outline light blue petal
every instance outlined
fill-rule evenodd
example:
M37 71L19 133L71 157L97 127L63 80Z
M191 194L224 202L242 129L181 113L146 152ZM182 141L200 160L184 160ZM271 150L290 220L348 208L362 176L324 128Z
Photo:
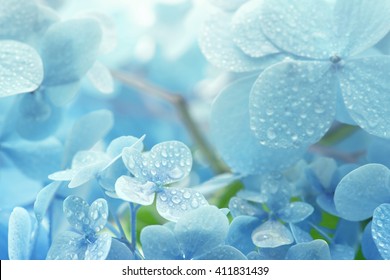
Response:
M80 151L76 153L77 154L73 157L72 164L72 168L76 169L82 169L86 167L91 166L98 163L105 162L109 161L110 158L104 153L99 151Z
M108 147L107 148L107 154L112 158L114 158L122 154L122 150L126 147L131 147L139 151L143 151L143 145L142 141L138 141L141 139L131 136L121 136L111 141Z
M199 40L200 47L207 60L217 67L226 70L236 72L245 72L258 71L264 69L269 65L279 60L278 56L272 56L264 58L253 58L245 54L233 41L233 35L230 30L231 16L224 13L217 13L205 21Z
M309 204L304 202L292 202L284 208L279 211L278 210L278 214L279 218L288 223L296 223L300 222L304 220L314 212L314 208Z
M254 217L246 216L240 216L233 219L232 223L230 225L228 234L226 238L226 243L236 248L246 255L252 251L256 248L252 241L251 234L254 230L261 222L260 220Z
M330 247L331 260L354 260L355 256L355 249L347 245L335 244L331 244Z
M290 244L294 242L294 239L290 231L284 225L277 221L269 220L264 223L255 229L252 233L252 240L254 244L258 247L263 248L273 248L281 246Z
M99 232L103 229L107 222L109 212L108 207L107 201L105 199L99 198L92 203L89 208L88 215L89 221L90 219L89 228L90 228L92 232L98 233ZM100 235L101 238L103 238L103 235Z
M244 199L237 197L232 197L229 202L229 208L231 213L233 217L246 216L252 216L261 218L265 218L268 214L264 211L262 209L260 205L258 204L254 204Z
M61 185L61 182L52 182L41 190L36 196L36 200L34 204L34 210L35 216L37 220L39 223L43 220L50 205L54 196Z
M388 168L379 164L368 164L358 168L345 176L340 182L336 189L334 199L336 208L342 218L353 221L359 221L371 217L376 207L383 203L390 202L390 186L389 182L390 176L390 172Z
M176 222L183 216L187 213L196 209L209 204L202 194L196 191L189 188L176 188L170 187L164 189L157 193L156 204L156 208L159 214L164 218L170 221Z
M17 108L16 121L16 129L19 135L26 139L35 141L44 139L54 134L59 126L62 119L62 110L51 103L47 96L40 90L30 94L26 94L21 97L16 104Z
M80 83L81 82L78 81L74 82L46 87L44 91L54 105L60 107L64 106L72 101L78 92L80 88Z
M390 19L387 12L390 10L390 1L352 0L348 1L336 1L334 15L334 22L336 29L336 36L338 40L339 47L338 51L341 56L349 56L357 54L368 49L374 45L388 33L390 29Z
M245 189L238 191L236 195L238 197L248 201L261 204L262 203L266 203L268 199L268 195L257 190L250 190Z
M15 207L9 219L8 232L8 255L10 260L26 260L30 258L30 253L32 248L30 243L32 235L32 229L31 218L29 214L26 209L19 207Z
M38 88L43 79L43 67L41 59L37 52L31 47L25 44L14 41L4 40L0 40L0 89L0 98L21 93L32 92Z
M241 178L241 176L235 174L230 173L226 173L215 176L199 185L190 188L197 191L206 196L215 194L218 191L228 186Z
M390 31L375 47L380 50L383 54L390 55Z
M129 247L122 242L117 239L113 238L112 237L111 244L111 245L109 253L106 258L106 260L134 260L134 254L130 251Z
M82 235L74 232L67 231L62 233L56 237L50 248L47 256L47 260L81 260L85 259L85 252L87 249L88 244Z
M219 8L228 11L233 11L240 7L243 4L249 0L228 0L230 1L222 0L209 0L207 1Z
M326 1L296 0L276 0L272 1L263 1L262 10L261 26L264 33L270 40L270 41L283 50L302 57L318 59L326 59L330 57L334 49L332 29L332 11L330 6Z
M94 87L99 91L105 94L109 94L113 92L114 90L114 81L110 71L109 70L106 66L99 62L95 62L91 68L87 73L87 77L91 82Z
M253 0L255 1L250 1L243 5L237 10L232 19L232 31L233 39L235 43L243 52L252 57L262 57L267 55L280 53L280 50L275 47L267 38L263 33L261 27L261 22L262 12L261 14L262 9L263 1Z
M225 237L228 231L229 223L227 217L217 208L213 206L205 206L187 213L177 223L174 230L175 235L183 252L186 259L191 259L204 254L210 251L214 248L224 244Z
M316 199L316 203L325 211L335 216L339 216L339 214L336 208L334 201L334 196L330 194L319 194Z
M224 245L217 247L206 253L198 257L197 257L193 259L200 260L245 260L247 259L244 254L235 248L228 245Z
M329 190L332 181L333 175L336 171L338 167L336 162L333 158L321 157L316 159L310 164L308 169L306 173L307 177L309 175L312 179L311 181L317 180L319 182L314 184L319 185L322 187L318 188L324 190ZM315 182L310 182L313 183Z
M261 145L250 129L249 108L249 93L257 76L241 79L225 88L213 103L211 114L211 134L214 145L222 158L234 171L244 175L249 174L256 174L264 171L284 169L290 165L300 157L303 152L295 149L287 150L278 150L269 148Z
M145 259L150 260L172 260L183 259L182 251L181 252L177 241L172 231L167 228L163 226L157 225L152 225L144 228L141 232L141 236L140 238Z
M309 232L307 232L298 226L294 224L290 223L290 225L289 223L290 229L296 243L310 242L314 239L311 237Z
M285 246L281 246L274 248L260 248L258 252L252 252L247 255L248 260L284 260L287 252L290 247L290 245L283 245Z
M386 166L390 166L390 142L389 140L375 137L370 137L370 141L368 144L366 157L369 163L377 163L382 164Z
M373 215L372 225L371 227L372 237L374 241L381 256L386 260L390 260L390 203L385 203L376 208Z
M88 244L85 253L85 260L104 260L108 256L111 246L112 237L107 234L102 234L98 236L98 238L93 242Z
M65 147L65 164L69 164L76 152L82 150L87 150L90 148L100 140L110 131L113 126L114 121L113 119L113 115L110 111L106 110L98 110L85 115L83 117L79 118L77 122L73 125L72 130L66 142Z
M27 0L1 0L0 3L1 8L0 13L0 39L7 39L11 38L19 40L25 40L30 35L38 16L38 10L35 1Z
M271 148L280 148L305 147L318 141L327 131L334 120L336 109L336 94L334 87L338 85L333 72L330 68L330 64L323 62L308 62L286 61L267 68L259 77L253 87L249 101L250 119L251 128L261 144Z
M80 169L75 175L72 179L68 185L69 188L75 188L81 186L86 183L94 179L96 179L100 171L106 166L106 162L97 162L99 163L92 164Z
M343 245L347 245L352 248L357 248L359 244L360 240L361 230L361 226L359 222L353 222L342 219L340 219L337 225L337 228L335 233L333 237L333 243L341 244Z
M58 181L71 181L74 176L80 171L77 169L65 169L67 170L58 171L51 174L47 177L51 180Z
M67 197L63 202L63 211L68 221L77 231L81 233L85 233L90 232L89 225L91 222L89 215L89 207L88 203L81 198L73 195Z
M154 200L156 190L156 186L154 183L147 181L146 183L142 183L136 179L132 177L126 176L122 176L117 179L115 186L115 191L119 198L124 200L142 205L151 205Z
M379 260L383 259L380 253L379 252L377 247L373 239L372 234L372 222L370 221L366 226L363 233L361 242L361 246L364 257L369 260Z
M345 104L349 113L356 123L363 129L369 133L381 137L390 138L390 123L387 118L390 114L390 100L389 96L390 88L390 72L383 69L390 69L390 56L375 56L345 61L345 66L341 69L340 82Z
M181 142L177 141L167 141L155 145L148 153L142 154L138 151L132 148L125 148L123 154L123 159L126 166L133 174L136 177L143 181L149 181L159 185L164 185L179 181L185 177L190 173L192 166L192 156L191 152L187 146Z
M96 177L97 181L98 181L99 185L107 191L111 192L115 192L115 184L118 178L124 174L127 174L128 172L127 168L124 165L122 161L118 160L114 160L110 162L108 166L106 165L103 170L99 171Z
M42 59L44 63L45 75L44 83L49 86L64 84L75 82L82 78L95 62L102 36L102 31L97 21L92 19L77 19L60 22L52 25L45 34L43 40L41 49Z
M13 160L14 164L25 174L31 178L39 180L46 180L49 174L60 168L60 163L63 151L62 144L55 138L51 137L39 142L35 142L20 140L4 144L4 149L9 157Z
M314 240L310 242L297 244L292 246L288 251L286 255L286 260L330 260L331 258L329 247L327 243L323 240L317 239L319 240Z

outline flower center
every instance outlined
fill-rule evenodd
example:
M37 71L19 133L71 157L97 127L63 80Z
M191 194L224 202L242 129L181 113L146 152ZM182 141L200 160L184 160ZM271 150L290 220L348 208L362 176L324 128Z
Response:
M329 59L332 63L336 64L340 62L341 61L341 57L340 57L336 54L332 55Z

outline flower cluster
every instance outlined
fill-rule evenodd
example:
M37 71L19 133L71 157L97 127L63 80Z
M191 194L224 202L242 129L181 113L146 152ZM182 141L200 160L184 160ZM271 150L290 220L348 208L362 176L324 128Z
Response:
M273 0L196 0L168 1L156 0L121 2L94 1L0 0L0 259L135 260L268 260L321 260L390 259L390 0ZM96 12L83 12L93 4Z

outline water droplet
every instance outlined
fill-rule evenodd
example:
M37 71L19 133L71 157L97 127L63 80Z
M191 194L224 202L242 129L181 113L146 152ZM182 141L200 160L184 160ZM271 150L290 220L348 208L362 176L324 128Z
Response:
M273 128L269 128L267 131L267 136L269 140L273 140L277 137L276 136L275 132Z
M183 195L183 196L185 199L189 199L191 197L191 193L187 191L185 191Z
M196 208L200 205L199 204L198 201L194 198L191 202L191 207Z
M176 204L179 204L181 201L181 199L177 196L176 195L172 197L172 202Z
M182 170L177 167L175 167L175 168L169 171L168 174L168 175L170 178L175 180L180 179L182 178L184 174Z

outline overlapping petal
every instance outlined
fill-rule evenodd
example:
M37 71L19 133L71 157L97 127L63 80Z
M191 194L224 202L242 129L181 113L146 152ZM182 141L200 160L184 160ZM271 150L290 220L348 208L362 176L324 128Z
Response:
M252 233L252 240L254 244L258 247L263 248L273 248L281 246L290 244L294 242L294 239L290 231L286 227L278 221L269 220L264 223L255 229Z
M390 202L390 186L389 184L390 172L388 168L379 164L368 164L354 170L345 176L340 182L336 189L334 199L336 208L342 218L353 221L359 221L371 217L376 207L383 203Z
M389 120L390 112L390 72L384 69L390 69L390 56L374 56L372 57L366 57L347 60L345 66L341 69L340 78L342 93L347 110L356 123L363 129L369 133L381 137L390 138L390 124Z
M374 212L373 217L371 228L372 236L373 239L381 256L386 260L390 260L390 203L384 203L377 207Z
M325 62L314 62L286 61L277 64L266 69L259 77L253 86L249 102L250 120L251 128L261 144L273 148L282 148L305 147L319 140L326 132L332 123L335 116L336 108L336 96L334 90L337 84L333 71L329 68L329 64Z
M119 198L124 199L122 200L128 201L142 205L149 205L153 203L155 195L156 187L154 183L148 181L145 183L140 182L136 179L132 177L126 176L122 176L118 178L115 184L115 191Z
M289 249L286 255L286 259L291 260L330 260L331 258L329 247L327 243L323 240L318 239L310 242L302 243L294 245Z
M29 214L25 209L20 207L16 207L11 214L9 221L8 238L8 255L10 260L25 260L29 259L31 250L32 249L30 243L32 235L32 227L31 218Z

